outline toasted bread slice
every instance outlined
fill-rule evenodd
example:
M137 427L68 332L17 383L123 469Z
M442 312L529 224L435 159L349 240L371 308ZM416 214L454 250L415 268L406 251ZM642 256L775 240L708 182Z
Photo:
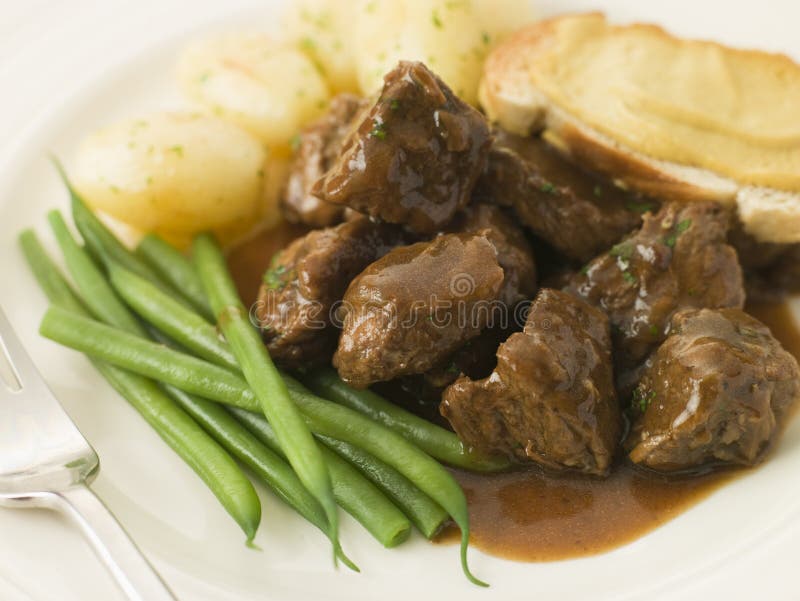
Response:
M552 98L535 80L542 81L548 76L537 72L548 61L565 61L565 46L559 36L564 21L591 20L593 27L607 37L627 28L607 26L601 13L590 13L583 15L569 15L539 22L518 32L493 51L487 59L479 92L480 101L489 118L505 129L520 135L542 132L545 138L565 154L587 168L606 175L622 186L665 200L713 200L738 207L740 216L747 231L763 241L785 243L800 242L800 192L791 189L781 190L748 182L746 173L740 178L722 175L710 169L668 156L655 157L628 143L636 135L619 135L613 130L600 131L570 110L560 98ZM646 40L651 35L662 41L666 36L671 44L696 44L701 63L707 53L705 44L726 60L731 52L734 61L753 59L768 67L775 64L776 82L800 80L800 68L783 56L729 49L710 43L676 41L658 27L635 25L639 37L637 51L647 53ZM658 71L660 62L669 62L670 55L657 46L652 68ZM687 85L703 75L702 70L675 85ZM796 146L789 136L789 152L800 151L800 138ZM600 90L598 94L619 94L619 88L609 87L608 91ZM731 104L737 99L722 97L719 102ZM742 137L754 136L751 130ZM795 88L787 87L787 96ZM780 90L770 90L775 97ZM797 127L800 132L800 112ZM709 77L719 76L715 71ZM608 99L598 98L601 103Z

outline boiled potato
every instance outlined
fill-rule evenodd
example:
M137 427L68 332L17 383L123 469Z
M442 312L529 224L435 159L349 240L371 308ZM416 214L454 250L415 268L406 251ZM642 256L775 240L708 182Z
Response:
M178 75L183 92L206 111L237 124L250 132L275 152L289 153L290 141L301 127L324 112L330 96L327 85L311 60L294 47L273 41L268 35L236 33L222 35L198 41L187 46L179 62Z
M363 93L370 94L380 89L384 74L395 66L399 60L421 60L446 82L462 99L473 104L477 104L477 91L483 63L488 52L497 41L530 19L529 1L523 0L365 0L357 14L354 36L359 84Z
M143 119L120 123L97 132L85 139L78 150L73 175L75 186L91 206L138 230L187 237L204 230L228 232L233 228L251 228L264 214L265 167L269 160L262 144L250 134L236 126L219 118L194 114L162 113ZM271 211L276 211L272 200Z
M355 56L350 38L357 2L344 2L340 0L297 0L291 4L284 18L284 31L287 38L311 58L328 83L333 92L358 92Z

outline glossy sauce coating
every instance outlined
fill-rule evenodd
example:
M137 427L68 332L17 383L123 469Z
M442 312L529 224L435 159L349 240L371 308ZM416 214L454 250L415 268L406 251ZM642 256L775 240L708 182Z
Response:
M608 479L599 479L577 474L551 474L535 469L492 475L485 475L454 471L455 475L464 488L468 498L473 545L492 555L523 561L552 561L601 553L633 541L674 518L740 474L747 473L747 469L732 469L691 477L670 477L640 470L625 463L616 466ZM229 262L246 304L255 300L257 285L273 253L302 232L300 228L283 227L262 233L229 254ZM800 331L787 304L747 306L746 310L767 325L788 351L800 358ZM438 538L440 542L456 542L457 529L451 527Z

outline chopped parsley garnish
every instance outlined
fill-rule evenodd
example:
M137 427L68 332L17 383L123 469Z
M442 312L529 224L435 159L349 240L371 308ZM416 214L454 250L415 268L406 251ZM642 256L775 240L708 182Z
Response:
M580 274L585 275L587 275L589 271L591 263L588 263L587 264L583 266L580 270Z
M676 225L673 233L669 235L664 238L664 243L667 247L673 248L677 242L677 238L691 227L692 223L692 219L685 219L680 222Z
M443 27L443 23L436 10L434 10L431 15L432 23L437 29L442 29Z
M301 40L301 46L304 50L311 51L316 50L316 42L310 37L306 37Z
M644 413L646 410L655 399L655 391L651 390L649 391L645 391L640 388L634 390L631 403L632 407L635 408Z
M489 34L485 31L483 31L482 34L481 33L483 43L487 45L490 43L490 38Z
M385 140L387 136L387 133L383 123L377 119L373 119L373 127L368 136L377 138L381 140Z
M626 270L622 272L622 276L625 281L632 284L637 282L636 278L633 274Z
M396 99L392 99L389 106L390 110L395 111L399 109L400 104L398 100Z
M660 332L659 327L655 324L651 324L649 328L650 334L654 336L658 336Z
M284 265L277 265L272 267L265 272L263 278L264 283L269 290L280 290L286 285L283 276L287 274L287 267Z
M461 371L455 362L451 362L449 366L447 367L446 372L452 374L459 374Z
M610 249L609 254L613 257L617 257L627 261L631 258L634 250L634 246L632 242L626 241L615 245Z
M298 133L293 136L292 137L289 142L291 148L293 152L297 152L299 150L301 143L301 137L299 133Z
M654 203L644 201L640 202L631 200L626 203L626 207L628 210L642 214L653 210L655 207Z
M170 148L169 151L174 153L175 154L179 157L183 157L184 150L182 145L175 145Z
M553 184L548 181L543 181L539 187L541 191L546 193L553 194L557 194L557 189Z
M593 190L594 196L598 197L602 197L603 193L603 188L599 185L595 185Z

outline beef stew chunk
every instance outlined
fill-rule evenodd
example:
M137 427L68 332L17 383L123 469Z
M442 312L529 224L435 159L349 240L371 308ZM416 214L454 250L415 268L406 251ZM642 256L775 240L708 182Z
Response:
M344 218L345 208L339 205L328 203L311 193L312 187L330 168L340 153L343 139L357 114L365 105L365 101L353 95L342 94L332 99L328 113L302 131L299 135L287 183L281 199L281 208L287 220L294 223L303 223L313 227L328 227L341 222Z
M477 381L462 376L444 392L441 410L464 443L488 452L499 452L520 460L529 460L553 469L572 469L591 474L605 475L609 470L621 432L621 417L614 387L608 317L603 312L570 295L556 290L543 289L533 303L523 332L514 334L498 348L496 369L488 378Z
M726 242L728 215L720 206L712 203L672 203L666 205L656 214L646 214L640 230L591 262L571 278L565 290L604 310L610 318L617 365L620 372L636 367L664 340L666 328L673 313L682 308L742 308L745 298L741 272L736 253Z
M460 347L480 334L491 318L492 303L497 302L503 283L503 271L498 263L496 249L483 233L445 234L433 240L395 249L368 267L352 281L345 294L342 307L343 327L333 362L342 378L355 387L363 388L375 382L390 380L405 375L422 373L441 365Z
M642 212L657 209L657 203L641 199L589 174L562 157L540 138L524 138L497 131L489 155L488 166L484 175L480 178L476 195L513 208L522 223L564 255L576 261L585 262L604 251L640 225Z
M341 300L350 280L370 264L394 247L407 241L407 236L400 228L387 224L377 224L364 217L330 228L312 231L275 255L260 288L256 314L270 354L277 362L286 367L303 367L329 362L335 348L339 330L332 325L330 313L335 303Z
M328 173L313 187L313 194L328 202L348 207L388 222L403 224L417 233L434 233L447 224L459 208L467 204L478 175L484 169L491 137L485 118L477 111L456 97L440 79L420 62L402 62L385 76L382 93L370 110L359 113L360 122L350 132L343 143L340 155Z
M447 229L453 232L473 232L485 230L487 236L497 250L498 261L504 272L504 282L501 300L510 308L521 301L532 300L537 288L537 276L532 249L520 227L498 206L489 204L477 203L468 206L461 210Z
M642 378L634 393L631 410L637 415L626 443L632 461L656 470L665 471L692 469L708 463L752 465L761 459L781 421L800 392L800 375L796 361L759 321L738 309L681 311L671 318L669 336L648 361Z

